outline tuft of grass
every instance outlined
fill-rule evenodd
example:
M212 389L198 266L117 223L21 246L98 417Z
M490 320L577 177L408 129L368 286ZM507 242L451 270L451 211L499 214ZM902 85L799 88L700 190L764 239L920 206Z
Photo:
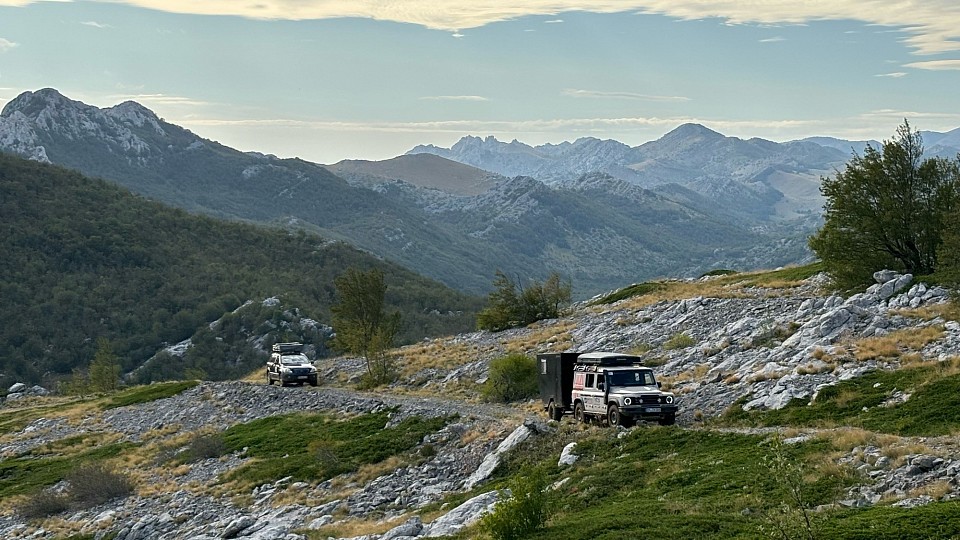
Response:
M684 332L682 333L676 333L663 343L663 348L666 350L672 350L686 348L695 344L697 342L688 334Z
M176 381L172 382L158 383L130 388L108 397L102 405L104 410L153 401L159 399L171 397L180 393L199 384L199 381Z

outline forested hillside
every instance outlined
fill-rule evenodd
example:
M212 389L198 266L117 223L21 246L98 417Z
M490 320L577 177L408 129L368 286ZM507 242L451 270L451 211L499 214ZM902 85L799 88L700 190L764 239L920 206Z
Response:
M0 154L0 383L49 381L91 361L99 338L108 338L125 371L130 371L151 357L165 344L179 343L246 302L278 297L285 309L298 308L301 315L329 325L329 307L334 301L333 278L350 266L381 268L387 276L387 304L403 313L404 326L401 339L408 342L427 335L446 334L471 329L479 301L348 246L317 236L201 217L140 198L116 186L57 167ZM226 357L212 360L228 365L239 359Z

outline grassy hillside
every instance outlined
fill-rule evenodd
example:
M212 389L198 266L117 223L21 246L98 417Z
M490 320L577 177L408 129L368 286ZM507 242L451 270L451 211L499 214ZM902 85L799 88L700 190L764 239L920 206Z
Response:
M0 386L15 381L36 382L66 374L92 360L98 338L109 339L125 370L131 370L156 353L163 345L182 341L247 301L279 296L283 310L298 309L301 316L329 323L329 306L335 301L333 279L349 266L382 268L387 277L389 305L401 311L405 322L403 341L412 341L428 335L447 334L471 329L480 300L463 295L393 264L384 262L342 243L315 236L200 217L139 198L118 187L56 167L46 166L0 153L0 299ZM282 314L259 310L259 318L280 320ZM240 361L235 357L205 359L223 365Z

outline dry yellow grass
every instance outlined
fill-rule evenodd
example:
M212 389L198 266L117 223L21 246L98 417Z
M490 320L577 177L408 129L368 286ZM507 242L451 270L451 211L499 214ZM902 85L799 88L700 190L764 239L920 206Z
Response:
M914 489L909 491L908 494L911 497L918 497L922 495L926 495L929 496L935 500L940 500L946 495L953 491L953 487L949 480L940 480Z
M945 320L960 321L960 304L952 300L941 304L936 304L924 306L919 308L894 310L893 313L908 317L916 318L928 321L940 318Z
M918 328L909 328L896 331L884 336L872 337L859 340L851 344L855 350L854 355L857 360L862 361L881 358L894 359L909 351L918 351L928 344L943 338L945 334L944 327L940 324Z

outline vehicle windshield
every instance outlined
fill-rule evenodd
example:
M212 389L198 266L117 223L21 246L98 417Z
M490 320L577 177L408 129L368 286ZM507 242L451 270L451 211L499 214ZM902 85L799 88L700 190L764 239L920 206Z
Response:
M646 370L639 370L635 371L620 371L608 373L608 381L612 387L635 386L654 386L656 383L652 371Z
M295 354L291 355L282 355L281 360L282 364L287 365L296 365L309 363L309 362L306 356L302 354Z

